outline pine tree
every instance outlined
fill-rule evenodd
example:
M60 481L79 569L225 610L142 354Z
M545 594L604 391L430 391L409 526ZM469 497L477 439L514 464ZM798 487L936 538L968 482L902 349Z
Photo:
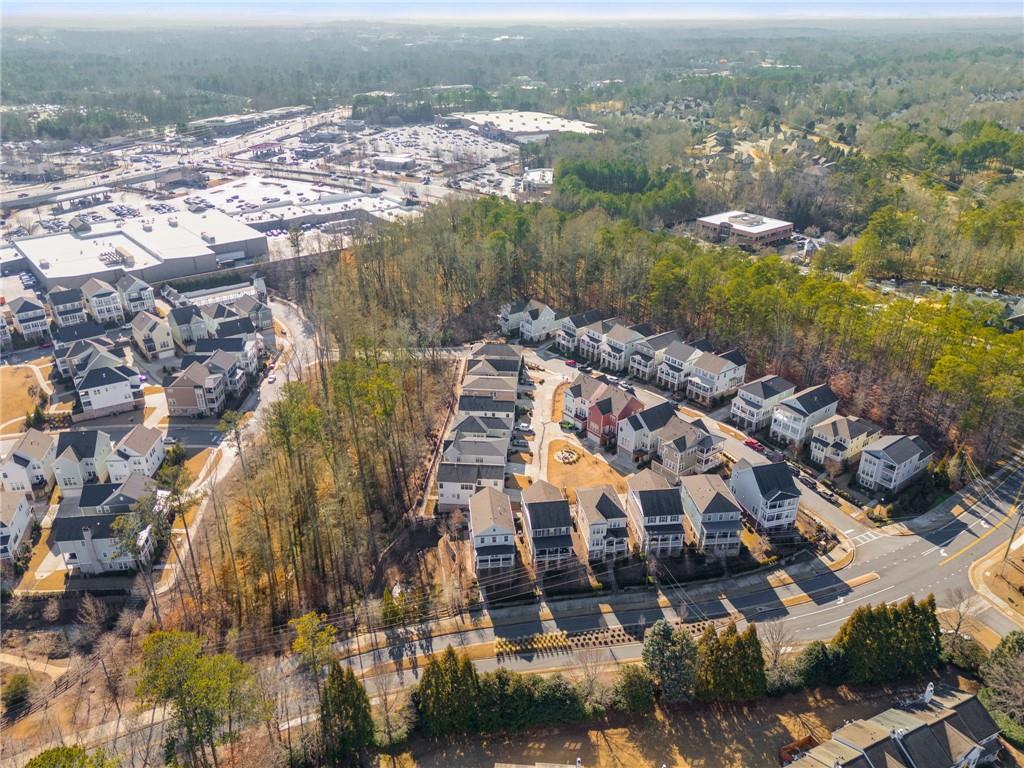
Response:
M697 648L687 631L683 629L674 630L666 620L660 620L652 626L644 640L643 655L644 664L657 682L663 699L668 703L682 703L693 699L696 687Z
M327 765L349 765L374 744L374 728L368 695L363 685L355 676L350 666L343 666L332 660L329 666L328 674L320 695L320 721L322 756Z
M468 657L458 653L449 645L441 656L432 656L426 666L416 693L417 706L421 724L431 735L436 736L467 732L475 726L475 711L479 682L476 671Z

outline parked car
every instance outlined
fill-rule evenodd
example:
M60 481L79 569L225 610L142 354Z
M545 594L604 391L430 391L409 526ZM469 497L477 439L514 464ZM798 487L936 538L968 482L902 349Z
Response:
M757 449L761 444L756 439L750 438L744 441L744 445L748 447L753 449Z
M267 377L267 382L270 383L274 383L276 380L276 375L272 374Z
M817 484L815 480L806 476L801 475L798 480L807 487L813 490L817 491Z
M573 367L574 369L578 365L577 361L576 361L572 359L568 359L570 360L566 360L565 364L569 367Z

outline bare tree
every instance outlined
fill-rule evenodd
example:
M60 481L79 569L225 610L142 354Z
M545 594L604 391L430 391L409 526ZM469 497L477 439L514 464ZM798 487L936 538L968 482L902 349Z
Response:
M77 614L81 641L84 645L91 646L100 636L104 632L109 615L109 610L105 603L90 594L86 594L80 604Z
M1011 720L1016 723L1024 722L1024 655L1016 655L986 666L984 677L992 708L1003 713Z
M575 666L570 675L575 681L578 688L587 701L593 702L599 700L605 688L600 681L600 676L603 665L602 654L598 648L583 648L574 653Z
M783 620L775 619L758 625L758 636L760 640L767 669L775 669L780 665L785 654L792 648L794 641L794 634Z

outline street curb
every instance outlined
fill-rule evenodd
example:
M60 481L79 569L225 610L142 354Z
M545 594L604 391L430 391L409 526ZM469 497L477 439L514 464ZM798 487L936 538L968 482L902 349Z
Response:
M997 595L985 584L982 572L986 567L991 567L992 563L1000 559L1000 553L1004 551L1004 546L1000 545L983 557L974 561L968 570L968 576L971 587L995 609L1006 618L1024 630L1024 614L1018 611Z

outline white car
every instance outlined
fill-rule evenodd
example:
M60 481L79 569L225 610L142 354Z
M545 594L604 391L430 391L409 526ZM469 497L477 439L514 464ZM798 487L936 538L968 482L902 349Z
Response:
M276 375L272 374L267 377L267 382L271 384L275 382L277 378Z

